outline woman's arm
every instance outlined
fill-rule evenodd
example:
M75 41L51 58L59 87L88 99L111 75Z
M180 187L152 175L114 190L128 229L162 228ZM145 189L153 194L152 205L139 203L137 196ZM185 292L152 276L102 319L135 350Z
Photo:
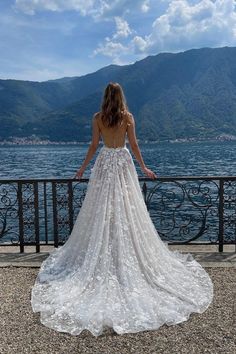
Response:
M75 177L81 178L83 174L83 173L93 156L96 151L99 144L100 136L100 132L96 117L97 116L97 112L96 114L94 114L92 122L92 140L90 144L84 161L81 166L76 173Z
M154 172L147 168L143 160L138 144L136 137L135 126L135 121L133 116L130 112L129 116L130 116L128 127L127 130L127 134L131 149L135 156L142 170L148 177L153 178L151 179L157 178L156 174Z

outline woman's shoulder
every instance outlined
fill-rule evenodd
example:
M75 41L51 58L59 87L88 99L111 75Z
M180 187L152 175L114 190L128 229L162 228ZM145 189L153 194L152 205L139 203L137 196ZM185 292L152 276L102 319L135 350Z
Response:
M94 112L93 118L97 123L100 128L101 126L101 112L100 111L95 113Z
M134 121L134 118L131 112L127 110L123 111L123 113L127 122L127 125L132 125Z
M95 119L99 119L101 115L101 114L100 110L99 112L94 113L93 118Z

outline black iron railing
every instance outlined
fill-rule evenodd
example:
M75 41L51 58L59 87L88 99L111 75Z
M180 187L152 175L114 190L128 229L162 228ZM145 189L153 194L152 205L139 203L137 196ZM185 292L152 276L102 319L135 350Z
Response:
M168 241L169 244L216 244L221 253L225 244L236 244L236 176L202 176L184 177L159 177L155 181L145 177L139 177L140 184L145 202L150 215L157 230L163 241ZM20 246L20 252L24 252L24 245L35 245L36 252L40 252L40 245L50 245L57 247L65 242L70 234L86 193L88 178L78 180L68 179L32 179L0 180L0 245L16 245Z

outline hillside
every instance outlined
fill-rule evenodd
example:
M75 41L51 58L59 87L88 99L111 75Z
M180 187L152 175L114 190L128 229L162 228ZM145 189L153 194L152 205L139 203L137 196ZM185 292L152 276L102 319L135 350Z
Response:
M110 65L91 74L72 78L65 78L43 82L36 82L12 80L0 80L0 138L4 139L10 136L28 136L34 134L51 140L64 141L76 140L81 141L89 141L91 137L91 120L92 114L100 109L103 90L109 81L117 81L123 86L129 107L136 119L137 135L139 139L152 140L160 140L197 137L202 138L214 137L224 133L236 135L236 48L225 47L213 49L209 48L195 49L175 54L167 53L162 53L155 56L150 56L133 64L124 66Z

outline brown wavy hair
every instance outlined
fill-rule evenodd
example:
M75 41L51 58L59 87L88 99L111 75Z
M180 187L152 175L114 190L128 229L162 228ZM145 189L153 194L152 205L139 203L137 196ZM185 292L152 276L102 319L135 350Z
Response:
M123 92L123 90L120 84L116 83L110 82L105 89L102 103L101 108L101 118L105 126L112 127L119 125L117 124L121 122L123 113L127 111L128 111L128 109L125 96Z

